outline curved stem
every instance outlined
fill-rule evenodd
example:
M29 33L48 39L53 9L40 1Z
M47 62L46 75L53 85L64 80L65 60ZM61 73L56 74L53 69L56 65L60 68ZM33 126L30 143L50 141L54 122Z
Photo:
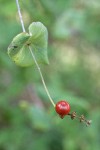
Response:
M36 65L40 75L43 85L47 94L49 98L49 99L54 107L55 107L55 104L51 97L49 92L46 86L42 73L40 68L37 62L34 54L30 46L29 47L30 51L34 61Z
M52 99L46 86L42 73L40 68L38 64L34 54L30 46L29 45L29 49L32 56L33 60L35 63L40 75L44 88L49 98L49 99L54 107L55 107L55 104ZM25 29L23 20L20 9L19 2L20 1L16 0L17 8L18 8L18 12L20 20L22 27L23 32L25 32Z
M21 24L23 32L25 32L24 22L23 21L21 13L19 4L18 0L16 0L17 8L18 8L18 12Z

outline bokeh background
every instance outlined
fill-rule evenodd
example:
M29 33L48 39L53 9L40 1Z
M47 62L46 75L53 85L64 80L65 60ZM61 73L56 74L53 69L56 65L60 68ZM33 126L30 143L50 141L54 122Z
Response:
M0 0L0 150L66 150L100 150L100 1L98 0L19 0L27 33L29 24L34 21L40 21L47 27L49 34L48 56L49 56L50 65L42 66L41 67L47 86L55 103L61 99L65 99L71 104L71 111L76 111L79 115L83 114L87 117L85 118L93 120L91 126L87 127L83 124L80 124L78 120L71 120L67 115L63 120L59 118L49 100L44 89L37 69L32 67L22 68L15 65L9 58L7 54L7 49L13 37L22 31L17 11L15 0Z

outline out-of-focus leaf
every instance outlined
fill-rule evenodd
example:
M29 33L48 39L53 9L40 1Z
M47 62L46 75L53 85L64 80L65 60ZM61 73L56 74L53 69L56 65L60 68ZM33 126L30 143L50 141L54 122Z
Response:
M46 130L50 128L51 127L51 123L49 122L51 122L49 117L46 113L46 112L36 107L30 107L28 111L29 116L32 122L33 128L37 129L38 130Z
M70 9L72 10L65 11L59 18L56 22L54 28L54 30L53 35L58 38L63 39L73 35L77 34L82 31L83 28L82 28L84 24L85 18L84 12L82 10L78 11L80 10L76 10Z

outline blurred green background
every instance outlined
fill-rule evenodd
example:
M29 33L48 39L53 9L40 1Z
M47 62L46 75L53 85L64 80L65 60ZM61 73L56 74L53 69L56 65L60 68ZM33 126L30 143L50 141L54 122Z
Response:
M91 126L87 127L83 124L80 124L78 120L72 121L67 115L62 121L57 114L49 101L45 91L41 82L40 76L36 68L31 67L27 68L22 68L15 65L9 58L7 54L7 49L13 37L22 31L17 11L15 0L0 0L0 150L66 150L100 150L100 1L98 0L26 0L19 0L24 21L26 29L32 21L41 21L48 28L49 36L48 54L49 56L50 65L45 66L41 66L42 71L48 88L55 102L55 103L61 99L65 99L71 104L71 111L76 111L79 115L83 114L87 117L85 118L93 120Z

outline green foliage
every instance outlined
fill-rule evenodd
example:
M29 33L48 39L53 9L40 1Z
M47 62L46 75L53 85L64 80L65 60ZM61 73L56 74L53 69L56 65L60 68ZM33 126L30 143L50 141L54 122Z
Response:
M49 44L48 49L50 62L50 66L43 66L42 71L49 90L56 104L56 102L61 99L66 99L71 105L71 111L75 111L79 114L84 114L87 119L91 119L92 123L90 127L86 128L84 124L80 124L77 120L72 121L68 116L62 120L55 112L48 99L41 82L40 77L37 71L33 66L27 67L20 67L15 65L8 56L6 50L13 37L22 32L21 26L18 19L17 9L14 0L0 0L0 36L1 34L0 43L0 150L52 150L67 150L65 149L74 150L100 150L100 137L99 133L100 129L100 67L100 37L100 4L99 0L84 1L76 0L77 1L69 0L27 0L19 0L26 28L26 30L32 21L36 22L39 21L46 25L49 33Z
M10 57L17 65L25 67L29 66L34 65L34 62L32 58L31 54L29 50L29 46L32 49L35 55L36 59L39 64L42 63L48 63L47 50L47 45L48 35L46 27L41 23L39 22L33 22L29 27L29 34L25 32L24 34L24 32L17 35L13 40L8 48L8 54Z

